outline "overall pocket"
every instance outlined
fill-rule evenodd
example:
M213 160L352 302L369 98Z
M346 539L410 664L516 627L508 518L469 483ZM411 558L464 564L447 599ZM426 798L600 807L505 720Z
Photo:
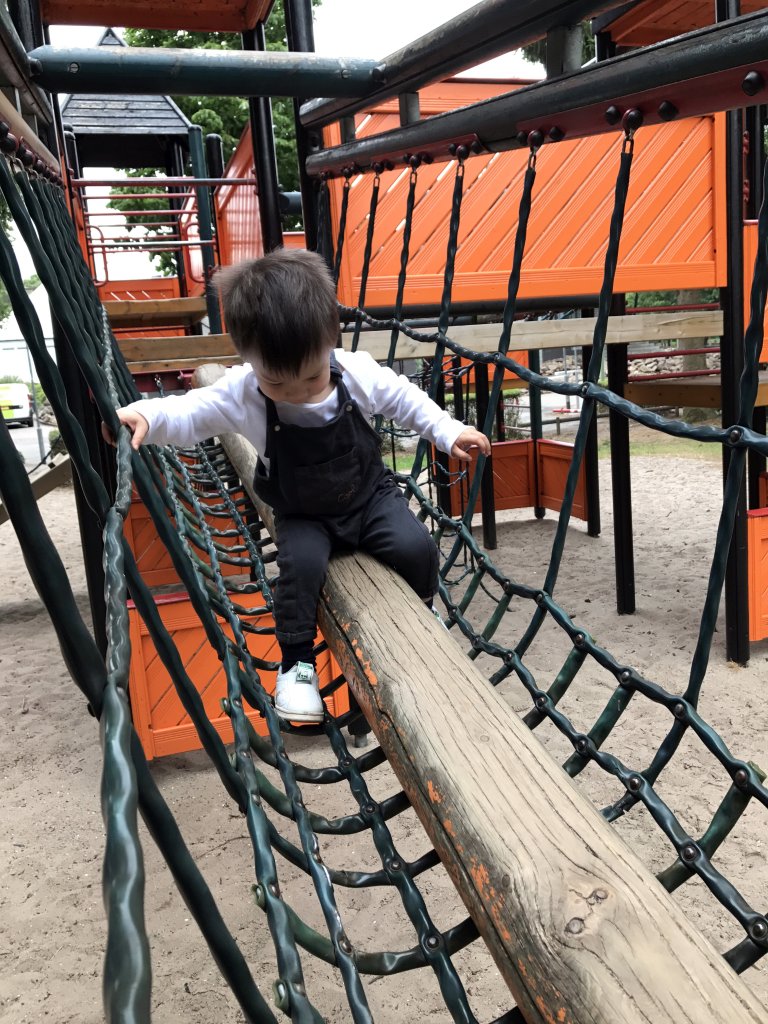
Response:
M363 482L363 475L359 451L356 446L342 455L326 462L305 466L294 466L292 475L296 500L303 514L340 514L350 509L359 493Z

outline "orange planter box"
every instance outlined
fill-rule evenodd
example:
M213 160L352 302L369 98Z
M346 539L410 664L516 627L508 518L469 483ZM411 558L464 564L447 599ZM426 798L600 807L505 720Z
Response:
M187 715L143 621L134 606L129 603L130 636L132 652L129 688L133 722L148 760L157 757L199 749L201 745L194 726ZM206 714L225 743L234 742L230 720L221 707L221 701L227 694L226 678L218 657L208 643L204 630L186 594L177 594L157 598L158 611L178 650L187 672L202 698ZM279 661L280 653L274 635L246 634L248 649L258 659ZM341 673L329 651L319 657L317 667L322 687ZM344 685L325 701L330 713L337 716L349 710L348 690ZM256 731L263 736L267 733L265 721L258 713L244 704L246 715ZM255 609L264 605L262 595L237 595L237 603ZM274 691L276 671L258 670L261 681L268 693ZM273 625L271 616L259 615L258 625ZM231 629L219 618L225 634L231 637Z
M556 511L560 510L573 449L571 444L544 439L535 443L531 440L493 442L493 475L495 506L496 510L531 507L543 507ZM450 507L445 510L451 517L463 514L477 463L473 461L468 469L466 477L450 489ZM583 464L579 476L572 512L573 516L582 519L587 519L585 478ZM449 472L458 474L460 467L457 460L449 459ZM475 513L482 511L482 499L478 497Z

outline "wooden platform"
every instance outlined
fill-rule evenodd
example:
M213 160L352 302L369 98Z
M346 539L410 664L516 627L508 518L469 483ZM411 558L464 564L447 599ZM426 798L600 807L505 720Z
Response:
M642 406L664 406L684 408L707 408L718 409L722 408L722 384L720 374L704 377L680 378L642 382L638 381L626 383L623 396L628 400ZM759 373L759 380L756 407L768 406L768 371Z
M118 338L118 345L131 373L135 375L158 373L176 370L194 369L206 361L234 365L242 362L228 334L166 337Z
M204 297L137 300L114 300L103 302L113 330L123 330L129 328L142 328L188 327L200 322L207 314L206 302Z
M206 362L241 363L228 334L181 337L150 337L117 339L120 349L132 373L151 373L193 368ZM722 330L722 311L694 311L679 313L648 313L609 317L607 344L625 344L721 336ZM583 318L552 321L517 321L512 328L510 351L526 351L565 347L582 347L592 344L595 320ZM453 326L448 333L451 339L478 352L497 351L501 327L500 323ZM118 307L148 307L146 321L131 320L131 326L163 326L158 318L163 308L171 309L175 304L195 302L205 315L205 304L203 299L178 299L174 300L125 301L105 303L105 308ZM361 335L359 347L380 361L387 357L390 341L389 332L366 332ZM402 336L397 340L396 359L420 358L430 353L430 346ZM119 320L120 311L109 315L114 326L129 326L127 312L125 321ZM349 348L350 335L343 334L344 347ZM137 316L142 313L140 309L130 315Z

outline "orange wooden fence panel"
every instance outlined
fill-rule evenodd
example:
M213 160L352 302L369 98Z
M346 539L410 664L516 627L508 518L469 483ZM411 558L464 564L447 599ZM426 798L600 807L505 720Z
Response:
M644 129L638 133L615 291L711 287L725 284L724 117L718 114ZM540 153L520 289L520 297L543 298L560 295L596 294L600 288L620 150L620 133L546 145ZM453 291L454 302L505 300L527 153L519 151L474 157L466 161L461 225ZM455 164L427 164L419 168L405 304L438 304L441 296ZM383 173L365 305L391 307L396 293L409 169L397 168ZM369 174L352 177L340 281L340 301L354 306L358 301L372 179ZM515 83L494 83L453 80L420 91L423 116L479 101L515 87ZM398 126L397 103L392 100L356 117L358 138ZM342 182L331 184L331 204L335 238L339 222ZM325 128L325 142L330 145L340 142L338 126Z
M744 290L744 321L745 329L749 322L750 314L750 293L755 260L757 253L757 221L745 221L743 238ZM768 362L768 308L764 315L764 339L760 357L761 362Z
M566 481L573 455L573 445L549 439L541 439L537 446L538 474L538 506L560 512L562 505ZM587 520L586 485L583 462L578 477L572 510L572 516L583 520Z
M129 690L133 722L148 759L198 749L201 745L194 727L183 708L172 682L135 607L129 603L129 618L132 652ZM221 701L226 695L226 679L217 655L209 645L203 628L185 593L157 598L158 611L175 644L187 672L201 696L207 716L225 743L233 742L230 720L221 708ZM279 661L279 649L273 635L247 634L247 646L253 656L268 661ZM340 674L340 669L328 651L318 658L318 673L323 687ZM325 701L331 714L340 715L349 709L348 690L344 685ZM244 704L246 715L257 732L263 736L267 732L264 718ZM255 609L263 606L263 598L259 595L237 595L238 604ZM259 670L259 676L268 693L274 691L276 671ZM254 616L252 622L271 626L274 620L268 615ZM230 629L219 619L225 634L231 637Z
M748 546L749 629L749 638L752 642L768 638L768 507L747 512Z
M572 445L546 439L535 441L527 439L493 443L493 474L495 507L496 511L515 508L542 507L557 511L561 508L566 479L572 456ZM449 507L444 510L453 517L463 514L476 467L475 460L468 468L454 459L448 459L448 466L454 486L449 488ZM583 464L579 474L572 515L583 520L587 518L585 475ZM482 511L482 499L478 498L475 512ZM466 468L466 477L459 479L458 474Z

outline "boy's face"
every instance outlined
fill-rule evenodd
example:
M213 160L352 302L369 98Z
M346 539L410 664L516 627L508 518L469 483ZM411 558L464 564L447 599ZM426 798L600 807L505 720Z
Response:
M281 372L266 368L258 357L254 356L250 360L256 375L262 393L276 402L285 402L296 404L319 402L329 394L331 389L330 372L330 350L326 351L305 361L296 375Z

